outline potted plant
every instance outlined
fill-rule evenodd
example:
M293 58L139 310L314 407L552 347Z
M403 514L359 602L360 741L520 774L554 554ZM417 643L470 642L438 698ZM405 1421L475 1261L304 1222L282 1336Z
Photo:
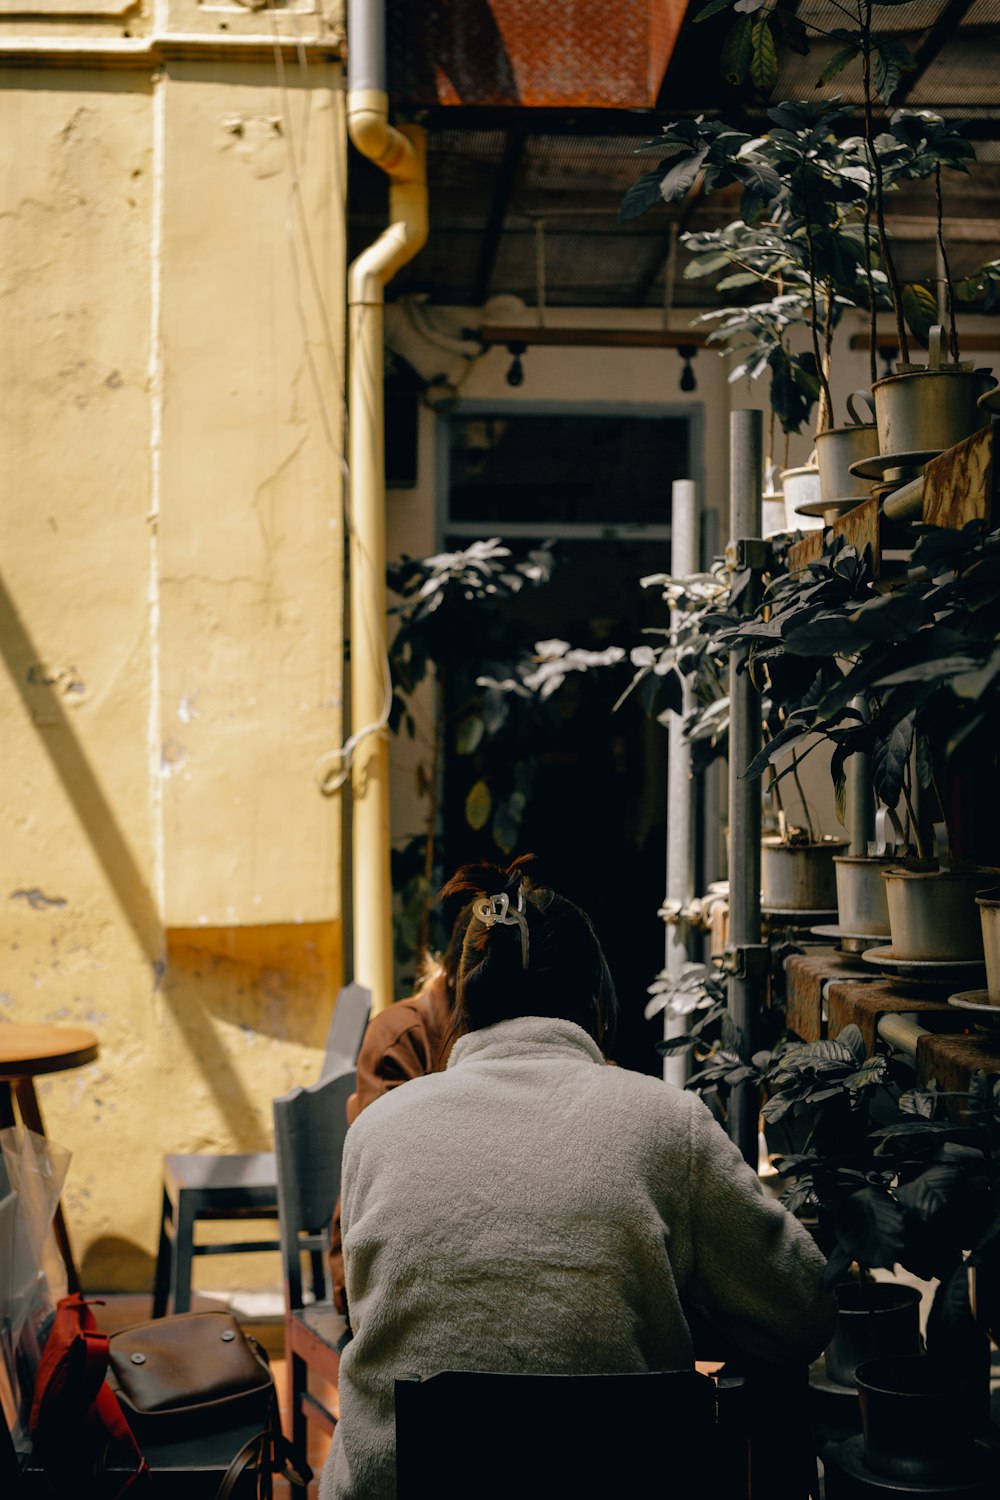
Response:
M835 743L831 767L838 799L843 799L845 761L858 750L870 754L875 793L887 807L905 809L906 843L915 846L916 859L909 867L885 871L894 954L902 958L955 958L959 919L954 913L939 922L946 894L961 891L966 933L975 940L973 893L989 885L1000 842L995 809L980 798L971 808L955 795L956 787L966 793L996 775L1000 718L1000 532L988 533L980 522L958 531L923 528L904 582L887 593L876 590L866 559L839 540L800 577L778 579L768 593L766 614L735 628L751 640L750 665L760 664L779 693L790 664L797 701L786 713L786 726L745 773L760 776L778 751L800 745L817 732ZM914 777L928 802L937 801L949 835L948 869L937 867L926 821L915 814ZM908 933L921 923L893 912L911 898L923 902L923 917L935 924L921 951L913 951ZM863 693L872 707L867 720L849 705ZM964 955L981 958L981 947Z
M793 1181L786 1200L793 1208L816 1204L834 1239L826 1276L831 1285L854 1263L866 1272L899 1264L921 1279L939 1281L926 1327L928 1357L947 1369L950 1384L961 1387L981 1426L988 1415L988 1347L985 1328L976 1324L969 1297L969 1270L995 1271L1000 1255L1000 1238L996 1228L1000 1197L1000 1081L974 1073L968 1094L947 1095L934 1088L904 1088L898 1065L881 1057L865 1058L860 1033L848 1026L835 1041L789 1048L765 1069L766 1117L779 1120L788 1111L809 1116L816 1124L803 1151L782 1161L779 1170Z
M728 8L737 13L721 52L723 73L734 83L752 82L762 94L769 95L777 79L779 47L808 52L810 34L826 36L840 44L819 76L818 85L830 84L848 65L860 62L864 108L863 148L867 167L864 248L870 324L871 376L879 421L880 453L916 463L918 453L928 454L953 445L978 428L974 401L992 385L989 373L961 367L954 320L955 295L942 230L941 167L966 171L965 161L975 154L954 123L924 111L902 111L893 116L888 132L877 130L876 104L888 105L903 75L918 65L900 38L874 29L874 0L860 0L853 16L850 8L839 7L853 24L827 29L795 17L777 0L707 0L695 19L701 22ZM929 176L935 179L938 245L943 259L946 298L951 322L951 364L944 362L937 341L926 369L910 363L909 331L924 345L937 301L921 283L901 285L884 214L886 195L901 180ZM883 288L887 291L895 322L900 358L897 375L877 381L875 325ZM877 257L866 227L875 221Z
M900 319L930 352L927 367L910 365L906 345L901 345L903 360L896 373L872 384L881 454L895 455L932 454L957 444L984 424L977 402L996 382L989 371L961 361L956 316L956 296L943 230L944 222L942 168L964 172L975 151L962 132L964 126L928 111L900 110L892 115L889 132L874 143L887 187L906 180L932 179L935 185L936 239L943 278L944 302L949 325L947 338L938 321L938 298L925 286L913 282L898 291Z
M769 132L755 140L705 120L678 122L639 149L657 151L662 159L654 172L645 174L624 198L619 217L630 218L658 200L680 201L698 173L706 191L741 180L743 219L721 229L681 236L691 258L684 275L695 279L724 272L715 290L727 292L751 286L769 294L769 300L707 312L697 321L714 325L708 338L741 357L730 378L755 378L770 371L771 450L774 454L774 420L776 415L786 435L786 457L782 480L790 526L796 513L819 518L821 498L840 505L852 491L845 479L834 494L821 495L815 463L790 470L787 463L787 433L799 430L818 398L818 431L825 434L834 422L829 376L833 334L843 309L864 299L863 266L868 258L863 157L856 142L841 142L846 111L830 104L783 103L768 111ZM855 420L845 438L853 456L875 451L875 427ZM812 346L810 353L790 354L787 335L798 326L808 331ZM831 458L843 438L823 444Z
M790 1210L806 1218L828 1257L826 1284L837 1289L842 1312L828 1362L834 1381L851 1382L851 1362L878 1354L921 1357L915 1295L897 1283L873 1279L873 1272L901 1266L922 1280L938 1280L926 1332L928 1357L944 1370L981 1427L988 1416L989 1381L987 1331L996 1332L994 1303L984 1296L974 1317L969 1295L969 1273L992 1279L1000 1268L1000 1080L974 1073L967 1095L913 1087L909 1065L894 1057L867 1056L860 1030L848 1025L837 1038L808 1044L785 1040L747 1061L727 1019L710 1002L692 1034L657 1044L664 1055L691 1048L703 1065L689 1082L721 1114L731 1087L753 1081L767 1095L762 1114L769 1127L787 1132L795 1147L775 1159L788 1185L781 1198Z

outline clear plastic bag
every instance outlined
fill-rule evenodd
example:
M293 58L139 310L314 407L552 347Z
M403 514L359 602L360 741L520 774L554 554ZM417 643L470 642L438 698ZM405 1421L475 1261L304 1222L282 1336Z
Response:
M0 1131L0 1404L17 1447L23 1444L27 1412L23 1409L34 1382L34 1375L56 1303L67 1291L65 1266L52 1235L52 1225L71 1157L70 1151L20 1125Z

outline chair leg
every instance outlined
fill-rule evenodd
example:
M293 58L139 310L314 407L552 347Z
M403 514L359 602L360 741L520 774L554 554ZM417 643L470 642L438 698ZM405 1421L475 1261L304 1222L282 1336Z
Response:
M183 1188L178 1194L174 1226L173 1265L173 1310L175 1314L186 1313L190 1310L195 1218L195 1213Z
M291 1420L291 1440L296 1453L304 1459L307 1452L307 1422L301 1399L307 1388L308 1376L307 1362L293 1352L288 1361L288 1396Z
M162 1193L161 1215L153 1295L152 1315L154 1319L164 1316L166 1312L170 1286L172 1266L172 1249L171 1236L169 1231L172 1224L172 1205L165 1187Z

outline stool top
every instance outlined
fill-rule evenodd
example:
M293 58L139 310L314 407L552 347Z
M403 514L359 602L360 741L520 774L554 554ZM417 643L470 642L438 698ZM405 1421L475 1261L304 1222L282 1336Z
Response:
M93 1033L81 1028L44 1024L24 1024L13 1022L0 1022L0 1080L13 1080L75 1068L94 1060L98 1053L98 1039Z

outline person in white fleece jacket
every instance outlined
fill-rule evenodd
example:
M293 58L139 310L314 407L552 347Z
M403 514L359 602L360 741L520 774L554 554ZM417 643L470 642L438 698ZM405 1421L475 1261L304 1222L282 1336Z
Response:
M459 968L457 991L461 1027L445 1072L418 1078L373 1103L349 1128L344 1154L342 1212L347 1288L354 1335L342 1358L339 1385L341 1418L320 1483L320 1500L392 1500L395 1488L394 1381L447 1370L553 1373L638 1372L689 1368L695 1355L685 1309L705 1313L739 1351L756 1360L810 1360L832 1332L832 1300L820 1290L824 1259L803 1227L780 1205L764 1197L759 1181L698 1098L651 1077L606 1065L600 1044L612 1029L618 1004L602 951L586 914L564 899L527 881L521 860L504 872L492 866L463 867L441 893L478 892Z

